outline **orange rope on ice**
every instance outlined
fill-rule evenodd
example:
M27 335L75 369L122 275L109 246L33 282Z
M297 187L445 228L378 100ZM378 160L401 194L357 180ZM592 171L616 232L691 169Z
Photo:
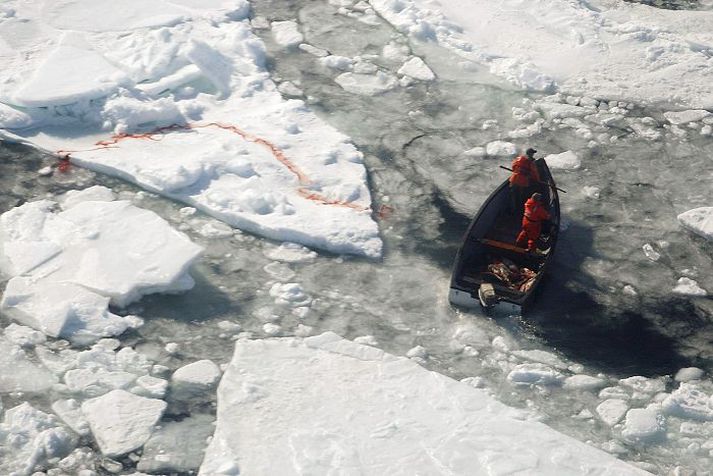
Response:
M351 202L331 199L304 187L312 182L307 176L297 165L290 161L281 149L267 140L244 131L236 126L217 122L211 122L204 124L176 124L160 127L148 132L138 133L123 133L115 134L109 139L97 141L94 148L78 150L60 150L55 152L66 160L71 153L93 151L118 147L118 143L127 139L142 139L159 141L168 133L174 131L214 127L235 133L247 141L262 145L270 151L274 157L296 176L302 186L297 189L297 193L303 198L323 204L350 208L361 211L369 210L370 208Z

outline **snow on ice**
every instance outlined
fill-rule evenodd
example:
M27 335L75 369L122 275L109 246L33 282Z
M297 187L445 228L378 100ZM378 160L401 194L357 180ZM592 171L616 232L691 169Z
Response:
M671 122L696 120L706 113L700 109L713 109L713 70L708 66L709 58L701 52L701 45L713 44L713 12L659 9L635 3L625 3L614 0L531 2L503 0L496 9L489 0L445 0L436 5L428 0L372 0L371 4L376 11L399 30L415 39L435 41L469 60L488 66L492 72L525 89L549 92L557 91L571 95L613 99L648 104L663 104L675 111L688 109L692 111L667 117Z
M677 216L678 220L683 227L709 240L713 240L713 207L699 207L701 208L692 209Z
M200 471L204 475L327 473L345 468L371 474L411 474L418 472L438 474L511 473L550 474L598 472L616 474L646 474L603 452L558 433L541 423L514 418L518 412L496 401L483 390L427 370L407 358L392 356L372 347L345 341L332 332L304 339L286 338L237 342L234 357L219 386L218 423Z
M0 310L19 322L39 330L50 336L67 338L77 342L91 342L101 337L117 335L142 323L136 316L119 316L108 311L109 304L124 306L146 294L190 289L194 284L187 270L202 250L184 235L174 230L162 219L152 212L138 208L125 201L114 201L110 191L95 186L84 191L66 194L62 203L63 210L57 210L56 203L48 200L30 202L0 215L0 269L10 278L0 303Z
M244 0L229 2L157 1L148 6L137 0L123 2L119 9L110 1L60 0L40 9L27 2L13 2L14 16L0 23L0 37L12 36L19 21L29 22L22 36L13 36L15 48L0 74L0 134L51 151L70 155L74 163L133 182L147 189L184 202L238 228L281 241L286 240L339 253L352 253L379 258L383 246L373 216L362 155L346 137L316 117L302 101L284 99L265 69L265 45L253 33L248 19L249 3ZM397 78L378 73L341 78L343 85L372 93L396 87ZM277 42L287 47L298 45L304 40L295 21L277 21L270 24Z

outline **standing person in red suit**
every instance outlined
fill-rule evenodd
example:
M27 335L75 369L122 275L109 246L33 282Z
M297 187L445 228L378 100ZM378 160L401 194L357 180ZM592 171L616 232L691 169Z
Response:
M537 151L532 148L528 148L524 156L520 154L512 163L512 173L509 179L510 194L511 200L511 209L514 214L522 214L523 208L523 204L532 191L533 186L540 182L539 172L534 160L534 155Z
M534 192L525 204L525 209L522 224L522 229L517 238L516 245L523 248L527 245L528 251L535 252L537 248L537 241L541 233L542 227L542 222L550 219L550 215L542 201L542 194Z

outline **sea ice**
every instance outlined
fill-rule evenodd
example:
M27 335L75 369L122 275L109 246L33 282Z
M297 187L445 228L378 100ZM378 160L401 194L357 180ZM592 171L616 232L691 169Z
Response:
M705 289L701 288L697 281L687 277L682 277L678 279L676 286L672 290L674 293L689 296L707 296L708 293Z
M662 403L662 409L664 413L682 418L701 420L713 420L713 407L710 396L698 385L695 383L682 382L677 389L670 394Z
M193 284L186 271L202 250L182 234L175 231L162 219L152 212L140 209L124 201L104 201L99 198L113 198L109 191L93 187L78 193L64 195L63 211L55 211L55 203L47 200L27 203L0 215L0 269L11 277L3 295L0 307L10 317L54 337L65 337L78 342L89 342L104 336L118 335L128 328L140 325L142 321L134 316L118 316L108 311L109 302L122 307L148 293L184 290Z
M201 464L207 442L215 430L213 417L208 415L194 415L177 422L169 422L162 424L161 428L157 429L145 443L137 467L138 471L144 471L155 474L159 473L163 474L180 472L185 473L198 470Z
M701 207L684 212L677 217L682 226L687 229L709 240L713 240L713 207Z
M343 73L335 78L335 82L345 90L357 94L369 96L374 96L392 90L398 86L398 79L389 73L379 71L375 74L364 74L348 72Z
M629 408L628 402L624 400L613 398L602 401L596 408L596 412L602 421L609 426L613 426L621 420Z
M544 364L538 363L526 363L515 366L511 372L507 375L507 379L517 385L528 385L532 384L541 385L556 385L561 383L564 377L561 373Z
M285 99L267 73L265 45L251 30L249 2L158 1L147 7L137 0L128 0L119 8L107 1L62 0L42 9L17 3L17 16L32 22L25 34L18 36L5 21L0 26L0 37L12 36L19 54L0 72L3 94L1 115L2 127L16 127L11 132L3 129L0 133L52 152L70 154L73 163L128 180L150 190L184 202L231 225L279 241L293 241L334 252L380 257L382 246L376 222L372 218L371 202L362 155L345 136L316 117L302 101ZM353 86L374 92L395 88L396 78L380 71L355 79ZM278 21L271 24L277 41L292 47L303 40L294 21ZM10 105L17 103L27 106L22 112Z
M501 141L494 141L489 143L485 145L486 155L490 156L499 157L514 157L517 153L517 146L511 142Z
M171 395L177 399L183 399L195 396L199 396L211 390L216 386L221 375L220 368L213 362L209 360L201 360L184 366L176 370L171 377Z
M137 396L123 390L117 389L102 396L85 401L81 407L99 447L104 455L111 457L122 455L142 446L152 433L166 406L164 401Z
M581 161L574 151L567 151L557 154L551 154L544 157L549 168L554 169L575 170L581 168Z
M293 21L276 21L271 23L272 31L276 42L286 47L290 47L298 45L303 42L304 38L302 34L299 31L297 23Z
M563 388L574 390L597 390L603 387L607 384L606 380L588 375L581 374L567 377L563 383Z
M541 423L513 418L514 410L499 403L482 390L427 370L408 359L391 356L371 347L345 341L332 333L304 339L290 338L237 341L233 359L220 384L217 428L200 469L202 475L268 474L325 474L344 470L372 474L459 474L492 473L563 474L575 468L577 473L645 474L639 470L602 452L554 431Z
M0 473L8 475L29 475L34 473L35 468L44 466L48 460L61 458L70 453L75 447L78 438L57 421L55 416L47 414L32 407L29 403L25 402L15 407L6 410L3 421L0 425Z
M396 72L399 74L408 76L421 81L431 81L435 79L435 76L433 72L420 57L413 57L404 63L402 67Z
M659 412L654 409L648 408L631 409L627 412L622 435L625 439L640 443L649 443L658 440L664 435L665 429L665 419Z
M703 377L704 373L702 369L694 367L681 368L675 375L674 379L679 382L688 382L694 380L699 380Z
M4 337L0 336L0 380L0 393L13 392L18 392L39 393L47 390L57 383L57 378L48 369L41 365L35 363L24 349L18 345L12 343Z

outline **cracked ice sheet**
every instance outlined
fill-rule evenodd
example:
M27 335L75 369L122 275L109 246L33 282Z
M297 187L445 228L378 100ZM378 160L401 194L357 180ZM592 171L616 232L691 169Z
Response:
M128 2L121 13L97 26L87 18L110 16L114 7L111 1L62 0L66 7L38 9L30 2L18 0L12 3L18 18L27 19L32 26L21 38L14 34L18 22L12 19L0 20L0 37L14 40L19 53L0 74L0 100L7 111L0 115L0 132L52 152L71 151L74 162L91 169L126 179L147 189L187 203L231 225L275 240L295 242L335 252L380 257L382 248L377 225L371 217L371 201L362 154L349 142L348 138L317 118L301 101L283 99L264 68L264 44L252 32L247 18L248 4L243 0L226 3L174 1L166 16L153 9L145 19L139 2ZM80 75L87 80L53 85L51 76L66 77L68 66L62 55L69 48L81 52L73 67L102 73ZM147 138L113 141L113 133L148 132L173 124L190 125ZM73 33L56 30L74 25ZM32 53L42 45L47 54ZM107 141L107 147L96 147L97 141Z
M119 335L128 328L140 325L142 320L134 316L118 316L108 311L110 301L115 305L124 306L146 294L157 292L170 292L190 289L194 283L187 270L202 250L184 235L174 230L162 219L152 212L138 208L125 201L98 200L102 187L93 187L81 192L69 193L64 203L65 210L56 212L54 202L47 200L27 203L0 215L0 271L11 277L0 302L0 309L12 318L54 337L64 337L79 343L90 342L104 336Z
M369 0L376 11L401 31L419 40L435 40L466 58L487 65L492 72L525 89L548 91L555 87L564 93L606 99L615 99L640 103L664 103L675 109L696 108L710 110L713 106L713 71L706 51L713 46L713 11L674 11L611 0L572 1L568 0L502 0L494 6L491 0Z
M616 474L620 475L649 474L624 463L603 452L559 433L541 423L518 418L518 412L498 402L481 390L425 369L406 358L392 356L372 347L347 341L331 332L305 339L286 338L237 342L234 357L221 382L218 393L218 421L215 434L207 450L200 474L327 474L337 470L376 475L418 474Z

